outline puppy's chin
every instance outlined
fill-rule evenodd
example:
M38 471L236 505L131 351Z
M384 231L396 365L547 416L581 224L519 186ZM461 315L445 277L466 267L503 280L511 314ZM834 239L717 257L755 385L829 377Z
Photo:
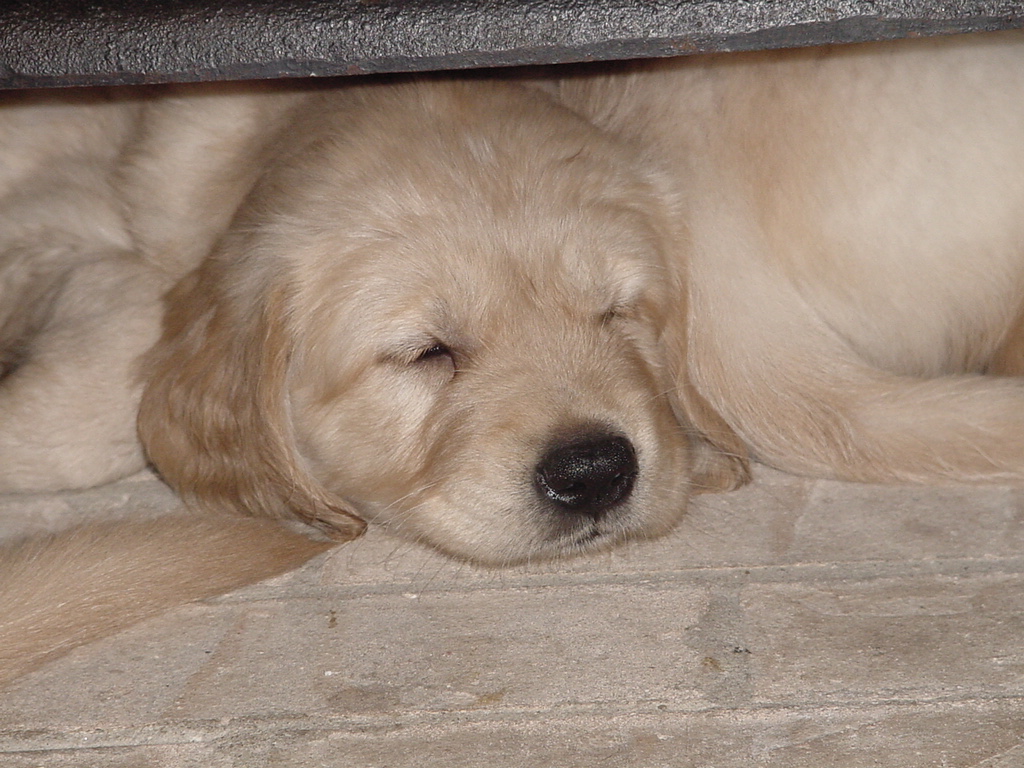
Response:
M609 512L599 520L545 511L528 504L515 507L458 503L439 497L421 501L413 509L398 511L393 506L375 510L370 504L361 511L370 522L399 537L425 545L452 558L488 568L499 568L580 556L607 550L630 541L653 539L667 534L675 528L685 513L687 501L683 483L678 494L654 511L639 503L627 503Z
M509 564L568 558L605 551L631 541L654 539L665 535L675 528L683 513L681 508L678 514L659 521L655 524L631 524L625 521L585 526L549 539L541 543L534 554L525 556ZM500 563L483 563L490 566Z
M583 525L574 530L556 535L546 535L541 532L505 540L463 541L452 539L429 543L436 549L451 557L485 567L500 568L587 555L611 549L630 541L650 539L666 534L674 528L675 521L671 524L661 525L656 528L623 524Z

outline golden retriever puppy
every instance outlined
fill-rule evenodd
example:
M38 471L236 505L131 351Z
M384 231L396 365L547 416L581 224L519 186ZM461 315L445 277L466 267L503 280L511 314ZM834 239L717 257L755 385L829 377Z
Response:
M139 328L108 370L122 405L139 407L138 431L148 459L198 512L241 512L253 519L184 517L159 525L81 530L7 555L0 609L0 667L16 673L69 646L169 605L294 566L325 546L267 528L260 518L299 519L340 540L357 536L368 520L467 560L498 565L586 551L671 529L694 492L732 488L748 479L748 454L790 471L869 481L1016 481L1024 478L1024 387L1020 382L1024 310L1024 41L1014 33L805 51L701 57L579 70L563 77L445 78L332 85L185 88L85 107L52 123L67 153L41 159L24 177L67 194L69 257L54 256L43 227L25 264L125 261L140 274ZM67 283L100 296L74 302L16 269L20 294L55 295L40 318L16 307L8 313L17 354L2 388L28 373L50 325L88 306L121 311L118 283L71 274ZM98 482L115 472L92 457L71 477L13 472L8 488ZM75 437L54 437L54 454L104 450L107 433L86 421ZM83 363L83 343L110 344L121 329L117 319L62 347L72 368ZM153 339L154 293L174 280L159 341L141 359L136 380L124 374ZM83 194L63 180L73 165L87 168L97 193ZM70 630L54 617L53 593L76 623ZM124 435L124 412L110 408L110 434ZM82 395L81 409L102 415L103 399ZM122 471L139 460L126 450Z
M630 151L545 95L515 84L440 81L317 93L292 108L297 115L256 181L208 258L171 293L165 335L145 364L148 380L138 424L149 455L168 482L199 505L281 517L296 515L325 529L352 530L354 520L371 520L457 556L495 565L563 554L669 529L684 508L692 482L689 437L672 412L674 387L658 348L667 317L679 309L679 288L667 262L671 223L660 194Z
M186 89L162 96L120 96L112 108L130 124L103 177L113 191L90 200L117 213L132 262L154 271L153 286L183 275L168 297L163 339L139 362L137 349L110 377L127 404L139 400L123 367L136 364L145 387L137 426L148 456L165 479L210 519L182 516L158 524L93 526L18 548L0 565L0 678L11 677L70 647L167 606L291 568L325 546L216 512L241 512L254 518L298 518L341 540L355 536L369 520L463 558L495 565L575 553L665 531L681 516L692 488L716 482L730 465L681 422L675 382L660 353L662 330L681 306L683 286L667 261L672 226L661 192L634 152L538 90L515 83L443 80L333 87ZM90 341L83 335L65 352L83 355ZM82 147L72 123L61 144ZM105 435L81 431L102 452ZM89 146L88 165L104 167ZM37 336L24 343L32 356Z

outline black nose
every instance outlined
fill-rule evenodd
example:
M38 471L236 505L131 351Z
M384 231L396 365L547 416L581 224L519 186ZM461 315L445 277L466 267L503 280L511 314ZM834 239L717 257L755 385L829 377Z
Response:
M591 437L560 443L547 451L537 466L535 477L535 485L541 497L553 503L558 509L599 518L604 512L627 499L633 488L638 471L636 453L630 441L620 436Z

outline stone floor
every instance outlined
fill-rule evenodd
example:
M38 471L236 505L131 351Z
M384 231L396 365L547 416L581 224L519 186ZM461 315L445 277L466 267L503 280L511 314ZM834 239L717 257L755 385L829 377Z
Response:
M762 469L754 486L734 494L703 498L675 536L587 559L509 571L478 571L374 532L295 573L212 601L186 606L59 660L0 694L0 766L7 768L313 768L536 767L850 768L860 766L1014 768L1024 767L1024 488L882 488L796 479ZM111 487L80 494L0 499L0 534L8 535L81 515L162 510L174 502L155 480L141 476Z

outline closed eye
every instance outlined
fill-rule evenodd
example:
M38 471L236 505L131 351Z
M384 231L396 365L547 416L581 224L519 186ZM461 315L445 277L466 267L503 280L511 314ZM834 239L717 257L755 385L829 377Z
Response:
M439 359L447 358L454 363L454 354L448 346L440 342L437 342L422 350L417 356L414 361L416 363L426 362Z
M441 342L435 342L421 349L412 362L412 369L425 372L432 380L450 381L457 374L456 353L448 346Z

